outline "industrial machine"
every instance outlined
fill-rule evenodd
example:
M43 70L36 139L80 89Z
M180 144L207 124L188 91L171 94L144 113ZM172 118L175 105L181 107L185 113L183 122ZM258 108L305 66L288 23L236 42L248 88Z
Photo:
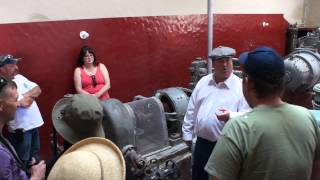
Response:
M320 82L320 55L315 49L303 48L299 48L294 51L285 58L286 75L286 79L287 89L289 89L292 91L299 91L312 90L312 88L316 83Z
M136 96L132 102L123 103L116 99L110 99L106 101L102 101L105 115L103 123L106 137L114 142L122 151L126 161L127 177L128 180L151 180L164 179L169 180L177 179L186 180L191 178L191 153L187 145L183 142L182 138L181 129L183 118L187 108L189 98L188 93L188 89L172 87L166 89L158 90L153 97Z
M302 37L298 38L297 33L298 33L297 28L290 28L291 35L291 39L287 40L292 43L290 46L292 49L290 54L285 57L286 77L286 85L288 90L295 91L307 91L311 92L314 85L320 82L320 56L319 52L320 48L320 29L318 28L311 32L307 33L307 35Z
M189 66L189 71L191 75L191 79L189 83L189 87L190 89L194 89L194 86L195 88L197 82L204 76L208 74L207 65L207 60L202 59L201 57L197 57L191 64L190 68Z

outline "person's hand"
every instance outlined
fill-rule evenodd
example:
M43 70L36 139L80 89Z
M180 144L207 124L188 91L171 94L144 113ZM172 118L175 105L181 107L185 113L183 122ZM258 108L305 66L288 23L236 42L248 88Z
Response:
M24 107L25 108L30 107L34 100L31 96L27 96L23 97L19 102L18 100L18 106L20 107Z
M100 92L96 92L98 93L92 94L99 99L99 98L102 94Z
M230 112L229 110L224 108L221 108L217 110L220 112L216 112L216 116L219 121L223 121L225 122L229 120L230 116Z
M188 141L184 141L191 151L192 147L192 142L193 144L192 140Z
M33 156L31 160L29 163L29 165L30 167L36 164L36 160Z
M41 180L45 178L45 174L46 166L45 162L43 160L38 163L39 164L33 164L31 167L31 175L30 180ZM30 163L30 165L33 161L35 163L35 159L33 158Z

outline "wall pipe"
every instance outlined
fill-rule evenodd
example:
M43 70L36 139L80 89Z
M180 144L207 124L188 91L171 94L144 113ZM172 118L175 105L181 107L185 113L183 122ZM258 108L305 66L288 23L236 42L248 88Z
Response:
M208 16L207 14L208 18L208 59L207 66L208 74L211 74L212 72L212 58L209 57L210 54L212 50L213 42L213 21L212 4L212 0L208 0L207 4L208 8L207 6L208 11L207 9Z

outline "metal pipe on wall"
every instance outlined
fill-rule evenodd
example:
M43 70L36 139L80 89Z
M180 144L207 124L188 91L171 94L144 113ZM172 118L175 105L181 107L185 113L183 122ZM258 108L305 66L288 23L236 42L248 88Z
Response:
M213 38L213 22L212 5L212 0L208 0L207 6L208 10L208 16L207 14L208 18L208 61L207 66L208 74L211 74L212 72L212 60L209 56L212 50Z

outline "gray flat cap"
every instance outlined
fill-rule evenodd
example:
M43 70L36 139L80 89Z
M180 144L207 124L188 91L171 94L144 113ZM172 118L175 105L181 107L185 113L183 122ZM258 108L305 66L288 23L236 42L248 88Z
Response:
M221 58L230 57L234 57L236 53L235 49L228 47L220 46L216 48L212 50L212 51L209 56L210 58L211 56L212 60L216 60Z

